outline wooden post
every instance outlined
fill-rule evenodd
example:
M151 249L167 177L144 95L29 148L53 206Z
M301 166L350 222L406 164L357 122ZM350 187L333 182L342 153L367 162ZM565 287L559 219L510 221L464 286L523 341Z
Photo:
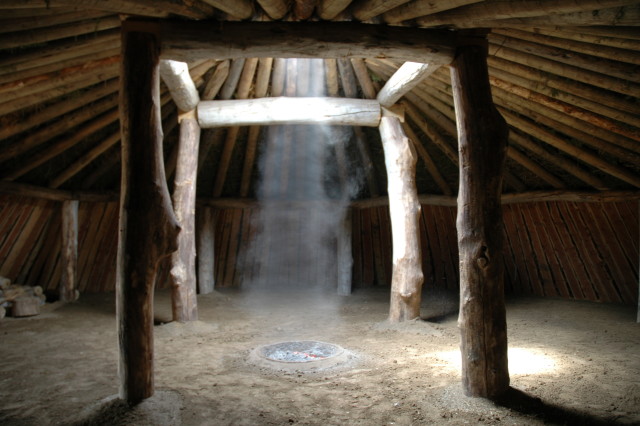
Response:
M117 297L116 302L120 348L119 376L121 397L132 404L152 396L154 391L153 372L153 293L158 263L177 249L177 237L180 230L173 212L165 177L163 158L159 87L159 44L156 34L136 29L134 25L124 22L122 37L121 92L122 174L116 283ZM152 25L140 23L150 29Z
M352 208L347 208L342 222L342 226L339 228L337 236L337 250L338 272L338 289L337 291L339 295L350 295L352 291L352 269L353 265L352 244Z
M62 202L62 250L61 254L63 264L61 282L59 295L61 301L68 302L77 301L79 294L76 289L76 279L78 250L78 208L79 202L76 200L67 200Z
M184 322L197 320L196 275L195 259L196 255L195 240L195 217L196 185L200 128L195 117L194 111L181 115L178 155L173 194L173 204L175 213L181 228L178 238L178 250L171 255L172 266L170 272L172 284L172 312L174 321Z
M508 136L508 127L493 104L488 76L485 46L465 46L459 48L457 56L451 67L451 75L458 131L460 183L458 197L457 229L460 258L460 298L459 327L461 331L462 379L465 393L469 396L492 397L506 390L509 385L507 353L506 318L504 296L504 267L502 258L503 228L501 205L502 182L505 166Z
M198 286L200 294L207 294L213 292L215 286L214 253L215 232L214 213L213 208L203 206L199 209L200 213L199 217L198 244L197 254L198 262Z
M383 117L380 124L380 132L384 151L388 180L389 206L392 229L393 259L392 283L389 321L398 322L415 319L420 316L421 289L423 281L423 275L421 267L421 248L419 240L419 228L418 221L420 213L420 205L418 201L415 179L417 156L411 143L404 133L400 120L394 117Z

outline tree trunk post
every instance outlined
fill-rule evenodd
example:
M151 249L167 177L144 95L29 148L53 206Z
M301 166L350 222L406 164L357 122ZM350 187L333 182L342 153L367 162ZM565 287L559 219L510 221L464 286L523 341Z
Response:
M175 213L181 228L178 238L178 250L171 255L172 266L170 272L172 284L172 312L174 321L184 322L197 320L196 275L195 211L196 207L196 185L200 128L195 117L194 111L181 115L178 155L174 185L173 202Z
M215 285L215 271L214 267L215 263L214 251L215 235L215 230L214 213L213 208L207 207L201 207L199 218L198 247L197 253L198 263L198 284L199 294L207 294L213 292Z
M62 202L62 260L63 264L61 282L59 294L61 301L68 302L73 302L77 300L79 295L76 288L78 247L78 208L79 202L76 200L68 200Z
M460 262L460 308L458 324L461 332L462 377L464 391L468 396L493 397L507 390L509 386L507 355L506 317L504 297L504 267L502 258L503 224L501 205L502 182L505 166L508 136L508 126L493 104L488 76L485 45L461 46L451 68L451 74L459 143L459 164L460 182L458 198L457 227Z
M154 285L159 262L177 249L177 237L180 230L174 215L166 183L163 158L159 87L159 42L156 34L152 33L152 23L139 23L142 29L136 29L135 25L125 21L123 25L120 103L122 142L122 166L119 233L116 280L116 302L120 350L119 364L120 396L130 404L135 404L154 394L153 368L153 301Z
M419 239L419 226L418 221L421 207L418 201L415 176L417 157L411 142L406 136L398 118L382 116L380 127L380 132L384 151L388 180L389 205L392 230L393 258L393 263L391 297L389 318L389 322L400 322L419 318L420 314L421 292L423 277L421 265L421 249Z

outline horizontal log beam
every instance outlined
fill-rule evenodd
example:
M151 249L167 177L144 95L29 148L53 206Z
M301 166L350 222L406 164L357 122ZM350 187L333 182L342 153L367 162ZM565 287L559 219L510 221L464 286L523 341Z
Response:
M640 190L585 191L555 190L542 190L538 191L531 191L519 193L504 193L501 197L501 204L514 204L538 202L552 202L561 201L594 203L615 202L624 202L634 200L640 200ZM420 204L424 205L456 207L457 203L457 197L437 194L422 194L418 196ZM388 198L385 196L367 199L352 201L350 206L359 209L388 206ZM225 200L221 199L217 202L221 203Z
M4 194L22 196L39 199L55 201L77 200L85 202L114 202L119 200L119 195L115 192L72 191L47 188L28 184L0 181L0 193Z
M298 98L278 97L273 98L208 101L201 102L197 108L198 121L201 128L262 125L305 124L348 125L375 127L379 126L381 115L381 108L377 100L371 100L336 98Z
M503 193L501 204L514 204L536 202L549 202L562 201L596 203L615 202L624 202L634 200L640 200L640 190L581 191L559 190L542 190L517 193ZM14 195L54 201L77 200L84 202L115 202L119 200L119 192L77 191L54 189L27 184L4 181L0 181L0 194ZM260 201L249 198L198 198L197 203L199 205L222 209L227 208L255 208L260 206ZM420 204L436 206L456 206L456 196L450 196L438 194L420 194L418 197ZM350 207L359 209L388 206L388 200L386 196L351 201ZM313 201L283 201L277 202L284 206L290 207L298 205L311 205ZM337 199L336 205L342 203Z
M351 22L226 22L222 25L205 21L191 22L164 21L158 24L162 37L162 58L189 62L193 60L208 58L223 59L258 57L305 58L391 58L406 61L430 63L452 63L455 44L455 35L447 31L402 27L393 27L359 24Z

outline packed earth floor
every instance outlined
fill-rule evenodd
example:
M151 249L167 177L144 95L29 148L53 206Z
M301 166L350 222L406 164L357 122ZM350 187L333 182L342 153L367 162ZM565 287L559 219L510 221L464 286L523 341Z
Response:
M299 291L223 291L198 297L199 321L183 324L170 322L170 293L157 291L155 302L155 395L136 407L128 407L114 396L118 393L118 354L114 294L83 295L77 304L46 304L39 316L19 319L8 317L0 321L0 425L96 424L115 425L365 425L488 424L497 425L574 424L640 424L640 330L634 307L545 299L513 298L507 304L511 389L502 399L492 401L464 396L460 382L456 296L428 291L423 298L422 319L395 326L385 323L388 307L388 291L361 289L348 297ZM347 354L338 365L279 367L262 362L254 351L262 345L295 340L316 340L342 346Z

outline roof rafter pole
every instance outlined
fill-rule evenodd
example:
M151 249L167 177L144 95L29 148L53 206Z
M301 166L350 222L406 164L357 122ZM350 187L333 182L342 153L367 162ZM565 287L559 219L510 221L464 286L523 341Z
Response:
M377 99L383 107L390 107L398 101L403 96L439 68L442 65L433 63L428 64L413 62L405 62L387 81L377 95Z
M363 126L374 127L380 124L381 110L379 103L375 100L371 100L336 98L304 98L276 97L278 98L243 99L216 101L201 101L197 108L198 123L204 128L239 126L294 124L318 124Z
M153 368L153 296L158 263L177 249L177 237L180 229L174 215L166 183L163 158L159 84L159 41L152 25L131 23L124 21L123 26L122 41L121 92L122 166L119 232L116 279L116 304L120 349L119 364L120 396L129 403L135 404L153 395L154 391Z
M419 220L421 208L418 199L415 179L417 156L414 147L403 131L400 119L393 117L382 117L380 125L380 133L383 147L388 178L389 210L392 230L393 260L389 322L401 322L419 318L420 314L421 292L423 281L421 247L419 239Z
M461 331L462 379L464 391L468 396L493 397L507 390L509 385L507 356L506 312L504 298L504 266L502 258L503 228L501 201L502 185L509 131L506 123L493 104L488 74L486 46L459 46L457 57L451 67L451 76L458 132L460 184L458 194L457 230L460 259L460 311L458 323Z
M540 0L536 1L514 2L497 1L481 2L434 14L417 20L420 25L430 26L445 25L455 21L457 26L484 20L495 20L517 18L525 18L539 16L545 16L566 13L586 11L591 11L608 7L622 6L636 2L632 0L583 0L579 2L571 0Z
M447 31L435 30L424 30L419 28L375 26L350 22L227 22L223 25L216 25L206 21L194 22L164 21L160 22L162 37L162 59L171 59L189 62L193 60L214 58L220 60L236 58L263 57L302 58L362 58L381 57L409 61L448 63L452 62L455 43L455 35Z

